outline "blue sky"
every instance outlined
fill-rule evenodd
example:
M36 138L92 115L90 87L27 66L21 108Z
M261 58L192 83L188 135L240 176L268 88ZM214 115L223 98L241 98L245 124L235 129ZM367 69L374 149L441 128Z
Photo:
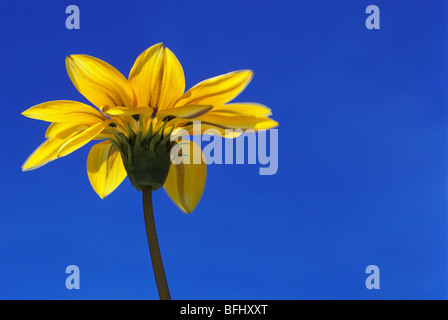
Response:
M127 180L104 201L90 187L86 172L87 146L38 170L22 173L20 168L25 159L43 141L46 124L20 115L23 110L47 100L68 99L86 102L71 83L64 68L67 54L90 54L108 62L127 76L137 55L155 43L164 42L182 62L188 88L206 78L239 69L253 69L256 77L236 101L257 101L270 107L278 123L279 171L273 176L259 176L259 165L209 165L206 189L198 207L190 217L180 211L162 189L153 195L159 240L173 299L439 299L447 297L446 148L447 120L447 1L188 1L176 2L146 1L0 1L0 103L3 117L0 191L0 299L157 299L157 294L146 241L140 195ZM81 269L81 290L65 289L65 267L75 264ZM65 8L72 3L79 6L81 14L80 30L65 29ZM367 30L365 8L374 3L381 9L381 30ZM380 290L365 289L365 268L376 264L381 270Z

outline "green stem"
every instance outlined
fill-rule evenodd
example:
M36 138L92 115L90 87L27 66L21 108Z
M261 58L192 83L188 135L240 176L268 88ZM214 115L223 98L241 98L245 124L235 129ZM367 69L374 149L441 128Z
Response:
M171 300L168 286L160 252L156 231L154 217L152 202L152 191L151 187L143 187L143 203L145 223L150 254L156 282L160 300Z

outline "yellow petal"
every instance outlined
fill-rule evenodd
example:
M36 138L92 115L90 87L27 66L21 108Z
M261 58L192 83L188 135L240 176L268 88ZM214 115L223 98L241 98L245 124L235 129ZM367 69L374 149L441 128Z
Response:
M217 106L222 105L236 97L248 85L254 73L250 70L241 70L214 77L201 82L190 89L177 101L175 106L194 105L210 105Z
M270 129L275 127L279 124L276 121L264 116L256 116L235 114L223 113L214 113L210 112L198 118L203 124L208 124L223 128L224 129L252 129L256 130L261 129Z
M134 94L131 86L123 75L113 67L105 62L97 58L85 55L72 55L67 57L66 62L67 71L73 83L80 93L84 95L89 101L99 108L104 108L117 106L134 107Z
M164 119L165 117L172 116L177 118L188 119L193 119L201 116L205 114L211 110L213 106L203 106L195 105L193 106L188 106L172 108L173 109L167 109L157 112L157 117L161 119Z
M227 113L238 114L258 116L268 116L272 115L271 109L261 104L251 103L230 103L232 104L227 104L219 106L213 108L212 113L214 112Z
M188 128L188 134L191 135L203 135L201 134L217 135L226 138L235 138L241 135L243 131L241 130L228 129L226 128L218 127L214 125L206 124L202 123L200 129L201 130L197 130L192 126Z
M77 123L63 122L55 122L50 124L50 125L47 129L45 136L47 138L52 138L57 137L61 139L66 139L75 132L78 132L86 129L90 126L89 125Z
M22 171L28 171L36 169L58 158L58 152L60 148L67 140L58 138L59 137L55 137L47 140L36 149L28 158L22 166ZM73 136L76 132L72 134Z
M51 122L72 122L94 124L106 119L98 110L88 105L76 101L62 100L56 100L43 103L32 107L21 113L25 116L34 119L36 119Z
M135 92L139 107L144 106L149 106L159 110L171 108L176 100L182 95L185 89L185 81L182 67L175 55L167 48L160 43L153 46L144 51L136 60L130 72L129 80Z
M109 120L101 123L96 124L85 130L77 134L70 139L63 145L61 147L58 153L59 157L65 156L80 148L89 142L101 133L105 127L106 127L113 121Z
M140 114L148 115L152 115L153 111L153 109L149 107L133 108L116 107L108 110L105 113L112 116L118 116L125 115L130 116Z
M206 178L206 164L202 159L202 152L199 146L195 142L189 141L190 151L190 155L183 154L182 158L186 160L176 165L172 162L169 173L166 181L164 187L171 199L186 213L191 213L195 208L200 200L205 186ZM188 156L195 153L200 154L201 163L195 164L193 160L187 159Z
M127 174L123 164L120 152L116 148L110 141L104 141L93 146L89 153L87 161L87 171L90 182L94 190L102 199L114 191L122 182L126 178Z
M268 118L256 123L254 127L255 130L266 130L271 129L278 126L279 124L278 122L272 119Z

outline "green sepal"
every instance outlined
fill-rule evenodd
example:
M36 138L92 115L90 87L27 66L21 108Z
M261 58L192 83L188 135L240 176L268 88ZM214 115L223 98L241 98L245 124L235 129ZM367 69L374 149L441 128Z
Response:
M118 142L114 140L114 144L119 146L118 148L122 156L123 163L129 178L132 184L137 190L142 191L144 187L151 187L152 190L157 190L163 186L168 175L171 164L170 157L170 153L172 145L170 142L158 135L150 137L146 143L141 143L141 134L137 134L133 139L127 140L122 139Z

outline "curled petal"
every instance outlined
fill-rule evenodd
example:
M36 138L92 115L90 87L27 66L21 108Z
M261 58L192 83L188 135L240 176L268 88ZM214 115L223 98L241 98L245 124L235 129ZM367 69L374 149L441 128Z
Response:
M67 139L61 139L57 137L47 139L44 143L39 146L28 158L22 166L22 171L28 171L36 169L58 158L58 152L62 145L66 143ZM76 132L71 135L72 136L76 134Z
M95 191L102 199L114 191L122 182L126 178L127 174L123 164L120 152L116 148L110 141L104 141L93 146L89 153L87 161L87 171L90 183Z
M66 139L75 132L83 131L84 130L88 129L89 126L83 123L58 122L55 122L50 124L50 125L47 129L45 136L47 138L52 138L57 137L61 139Z
M101 132L111 121L111 120L96 124L89 127L85 124L61 123L52 123L47 130L46 134L47 140L36 149L28 158L22 166L22 171L28 171L36 169L60 157L67 155L72 152L81 147L99 135Z
M206 172L207 170L201 149L197 144L191 141L184 141L189 145L183 147L180 152L182 153L180 161L174 161L171 165L168 176L165 182L164 187L167 193L174 202L185 212L189 214L194 210L202 196L206 180Z
M80 132L74 136L62 145L58 153L58 156L61 157L65 156L71 153L80 148L92 140L100 134L112 121L108 120L101 123L96 124L85 130Z

